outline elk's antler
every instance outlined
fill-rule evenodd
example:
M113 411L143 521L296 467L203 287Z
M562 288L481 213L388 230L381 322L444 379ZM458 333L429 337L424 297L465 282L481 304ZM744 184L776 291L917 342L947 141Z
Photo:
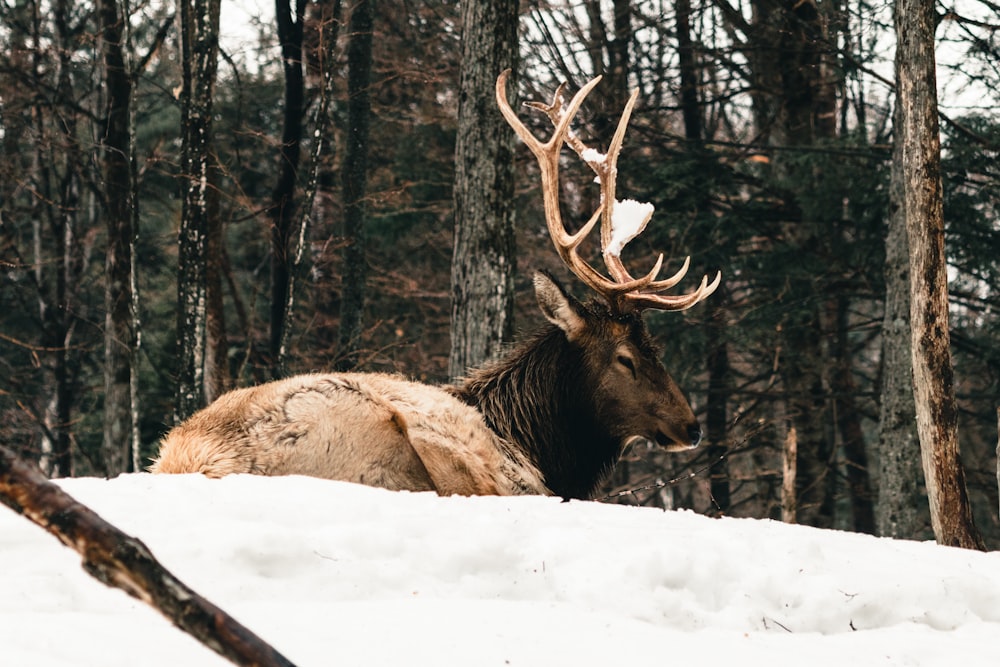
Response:
M645 229L653 213L653 205L632 200L616 200L617 162L626 128L639 92L633 92L625 107L607 154L588 148L569 128L585 97L600 82L600 75L582 87L565 107L563 99L565 84L559 85L551 105L528 101L525 105L541 111L549 117L554 127L553 136L544 144L521 122L507 101L506 85L510 70L504 70L495 83L497 103L503 116L536 157L540 167L545 216L550 235L560 257L577 277L603 297L615 308L652 309L675 311L689 308L713 293L720 284L721 271L710 284L705 276L697 289L689 294L674 296L659 294L679 283L686 273L690 263L689 256L679 271L669 278L656 280L664 260L661 254L650 272L639 278L632 277L620 258L622 248ZM559 200L559 156L565 142L595 171L600 184L601 204L587 223L574 234L568 233L562 221ZM599 220L601 224L602 253L610 278L597 271L579 256L578 248Z

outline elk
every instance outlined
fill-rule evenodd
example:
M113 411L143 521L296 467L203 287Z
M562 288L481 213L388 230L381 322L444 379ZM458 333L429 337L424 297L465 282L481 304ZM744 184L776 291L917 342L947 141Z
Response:
M645 309L677 311L689 308L716 291L722 274L685 295L665 295L687 273L690 257L672 277L658 280L663 254L645 276L632 277L620 257L621 248L644 230L652 214L652 205L615 199L618 155L638 92L631 94L605 156L589 148L570 131L571 121L600 77L589 82L564 106L563 83L550 104L527 103L548 116L555 128L550 140L542 142L521 122L506 100L507 70L496 79L496 97L502 115L539 161L546 225L560 259L596 296L585 303L575 300L550 273L534 274L535 296L548 325L501 360L472 371L455 386L430 386L385 373L323 373L297 376L227 393L167 434L151 470L162 474L199 472L212 477L235 473L274 475L303 474L395 489L467 495L545 494L580 499L591 498L629 444L645 440L673 452L698 446L702 433L691 407L660 361L641 316ZM602 200L590 220L574 233L568 232L561 218L559 198L559 159L566 143L596 172ZM579 256L579 246L598 223L607 277Z

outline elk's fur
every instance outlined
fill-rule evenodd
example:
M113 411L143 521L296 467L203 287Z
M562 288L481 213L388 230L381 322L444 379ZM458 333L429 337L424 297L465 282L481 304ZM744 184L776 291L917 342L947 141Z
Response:
M409 381L394 375L371 373L343 373L302 375L228 393L168 433L150 471L161 473L199 472L214 478L239 472L272 475L302 474L395 489L434 490L441 494L482 495L549 494L535 467L518 451L507 446L486 425L477 411L442 389Z

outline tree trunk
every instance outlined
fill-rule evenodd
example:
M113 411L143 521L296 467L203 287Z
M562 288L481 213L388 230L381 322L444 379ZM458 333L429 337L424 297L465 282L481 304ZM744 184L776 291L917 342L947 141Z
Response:
M885 310L882 328L880 406L878 433L878 489L875 515L877 535L907 539L918 539L929 518L921 489L923 478L913 393L910 322L909 261L903 194L903 169L892 168L890 187L890 208L885 245ZM893 147L892 165L902 165L902 143L898 134ZM901 128L900 108L897 104L895 127Z
M950 347L946 261L944 251L944 226L934 48L935 9L933 0L897 0L894 15L897 38L897 101L901 123L896 139L902 142L902 163L892 165L903 172L903 198L909 247L913 377L917 424L933 529L938 542L945 545L984 549L984 543L974 523L959 454L958 421Z
M514 185L513 133L496 109L494 93L496 78L504 68L516 73L518 8L517 0L471 0L462 4L463 47L456 145L454 200L455 230L451 275L452 295L451 343L448 374L453 378L461 377L469 367L479 365L500 355L503 343L511 339L513 332L513 277L516 266L513 199Z
M105 270L104 391L104 411L102 455L105 475L112 476L129 471L133 464L132 417L132 352L137 343L133 326L133 267L135 191L130 158L133 154L130 118L131 113L132 79L126 65L123 31L124 20L119 16L117 0L101 0L99 14L102 31L107 98L105 130L102 139L105 213L107 229L107 242Z
M707 455L712 464L710 475L710 492L715 506L720 513L727 513L731 504L731 488L726 454L728 449L727 406L730 392L729 379L731 374L728 345L725 337L727 292L724 287L718 291L710 305L706 331L707 347L708 390L706 413ZM694 155L700 155L703 148L702 112L698 91L699 69L690 27L691 7L690 0L676 0L677 44L680 80L680 100L688 151ZM711 203L706 190L699 202L699 215L710 215Z
M225 228L219 209L218 185L220 173L219 167L213 156L209 176L209 199L208 222L205 250L205 283L206 291L204 376L204 401L208 405L230 388L230 377L228 357L228 347L223 292L223 279L226 270L224 258Z
M717 294L718 301L711 307L707 331L708 390L706 414L706 431L708 443L707 454L712 466L710 473L710 491L717 510L724 514L729 511L731 504L731 490L728 461L725 457L729 449L727 406L730 394L730 382L731 372L728 346L725 336L725 309L718 304L727 302L725 290L720 290L723 294Z
M75 7L67 0L60 0L54 4L54 20L58 42L57 102L62 112L56 136L57 143L43 168L55 183L47 197L54 205L48 210L54 244L51 257L42 257L40 237L36 259L40 276L46 273L46 265L51 264L52 289L47 298L43 294L40 302L45 341L44 346L51 350L48 384L48 400L44 410L40 460L44 471L52 477L73 476L74 466L71 445L72 384L73 380L69 354L75 329L74 295L83 264L79 256L78 219L81 210L80 175L84 161L80 154L78 112L75 106L72 53L77 36L74 24ZM38 277L38 284L43 286L49 281Z
M277 350L276 372L284 376L286 367L292 328L291 323L296 301L296 285L310 230L316 217L324 217L323 202L329 198L319 194L321 183L330 181L326 172L330 166L323 159L323 155L331 150L327 146L332 144L332 133L327 130L330 118L329 108L334 92L337 35L340 23L341 0L335 0L313 8L311 18L308 50L312 55L308 72L310 76L315 78L319 97L312 122L313 134L308 175L299 209L299 220L294 236L294 242L289 250L290 258L287 289L283 306L281 337Z
M284 78L284 98L282 139L279 147L278 178L272 195L271 214L271 302L269 358L272 376L276 378L284 375L283 360L279 359L281 342L287 322L285 309L290 281L290 242L295 211L295 194L301 151L305 97L305 81L303 65L303 42L306 0L295 0L295 13L293 19L291 0L278 0L276 7L276 26L281 47Z
M592 63L592 76L602 76L592 107L594 112L590 120L593 127L592 137L596 145L607 145L615 132L620 115L630 95L628 81L630 62L630 47L633 37L631 0L612 0L611 26L605 26L605 4L600 0L586 0L583 8L586 12L588 24L587 29L588 43L586 47Z
M375 0L359 0L352 10L349 27L350 35L348 47L348 129L346 138L342 179L344 202L344 232L346 243L343 253L343 289L341 305L338 358L336 364L337 370L349 370L357 366L362 332L367 272L365 220L367 207L365 203L371 110L369 89L371 79L374 6Z
M216 195L210 188L212 163L211 149L213 92L217 65L220 0L180 0L180 16L183 76L181 93L182 129L181 179L183 183L181 224L179 234L178 281L178 318L176 348L178 374L175 407L175 422L182 421L205 405L204 386L207 304L207 246L212 208L210 198Z
M796 429L793 423L789 421L783 444L783 467L781 497L781 520L786 523L796 523L798 506L796 477L798 468L798 442Z
M855 399L857 391L853 375L851 351L849 347L848 314L849 301L846 296L841 296L829 304L832 312L833 327L836 333L834 356L830 382L837 426L841 438L844 455L853 526L853 531L875 534L874 508L868 461L861 418Z
M614 38L607 43L609 68L608 75L608 87L612 94L608 100L611 109L615 110L610 117L615 118L625 106L629 97L629 87L628 76L631 63L630 48L633 37L632 22L632 0L613 0L613 32Z
M698 92L699 73L691 31L690 19L692 11L691 0L675 0L675 9L677 25L678 56L680 87L680 100L686 140L700 142L702 139L702 115Z

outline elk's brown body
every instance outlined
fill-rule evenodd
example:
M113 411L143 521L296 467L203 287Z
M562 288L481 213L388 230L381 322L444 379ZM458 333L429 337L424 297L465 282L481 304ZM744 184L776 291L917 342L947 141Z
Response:
M644 309L683 310L712 294L721 280L703 281L693 293L677 296L661 295L684 277L688 262L671 278L656 280L663 257L645 277L633 278L619 258L621 247L644 229L653 210L649 205L622 207L641 211L642 220L624 222L615 216L617 159L635 95L629 101L607 155L596 154L569 132L569 123L598 78L583 88L564 109L561 86L552 105L530 105L547 113L555 126L554 136L544 145L527 130L507 104L504 72L497 81L497 97L501 112L539 160L547 225L558 253L573 273L601 297L584 305L573 298L548 274L535 274L536 297L549 326L504 359L476 371L455 387L435 387L384 374L362 373L304 375L228 393L166 435L151 471L163 473L201 472L212 477L235 473L304 474L397 489L433 490L441 494L555 494L570 498L590 498L630 441L650 441L670 450L696 447L702 432L688 403L662 365L640 316ZM558 162L565 141L595 170L601 185L601 206L582 230L569 235L560 218ZM599 220L607 279L578 255L579 245Z
M169 433L151 470L160 473L200 472L213 478L240 472L270 475L302 474L396 489L470 495L548 494L534 467L514 451L507 452L476 410L440 388L413 382L392 375L373 373L307 374L227 393Z

